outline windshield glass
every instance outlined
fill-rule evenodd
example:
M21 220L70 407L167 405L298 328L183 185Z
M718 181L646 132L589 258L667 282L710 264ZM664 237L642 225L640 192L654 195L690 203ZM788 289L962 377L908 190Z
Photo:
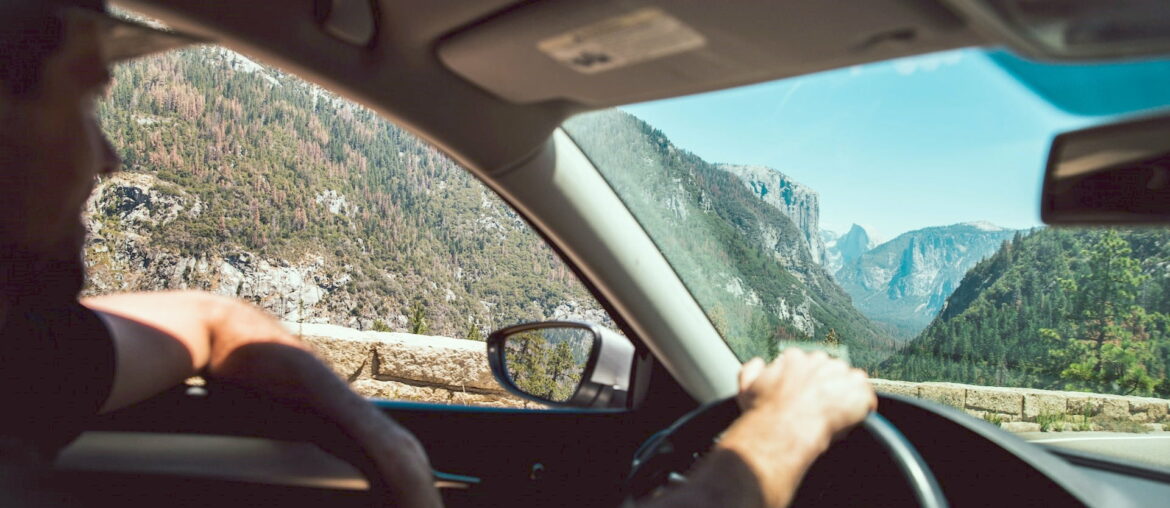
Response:
M1093 65L1050 65L1027 62L997 50L964 49L854 67L735 89L579 115L562 126L600 170L655 241L739 359L769 358L796 341L847 351L852 362L868 371L880 390L930 398L1041 442L1076 448L1116 432L1147 433L1167 440L1170 354L1170 237L1168 229L1047 228L1040 223L1038 199L1049 145L1056 134L1162 109L1170 102L1170 61ZM1132 441L1102 441L1091 449L1170 466L1170 454L1150 454ZM1089 432L1055 440L1049 431Z

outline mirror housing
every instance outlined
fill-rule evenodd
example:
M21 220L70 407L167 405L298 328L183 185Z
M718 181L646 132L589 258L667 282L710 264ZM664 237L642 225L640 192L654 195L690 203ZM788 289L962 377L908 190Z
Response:
M1158 57L1170 53L1170 4L1164 0L944 0L956 11L963 15L981 34L995 42L1005 44L1018 54L1044 61L1071 61L1133 59Z
M1041 199L1041 218L1045 223L1053 225L1138 225L1170 222L1170 115L1135 119L1061 134L1054 139L1048 158Z
M553 406L588 408L626 408L629 402L634 369L635 347L629 340L617 333L595 324L569 321L551 321L517 325L495 331L487 338L487 353L491 369L498 382L511 393L526 399Z

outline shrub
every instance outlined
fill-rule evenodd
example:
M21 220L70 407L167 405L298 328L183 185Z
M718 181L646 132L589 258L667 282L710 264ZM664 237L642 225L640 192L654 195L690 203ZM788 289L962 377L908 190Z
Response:
M1042 413L1037 416L1036 421L1040 426L1040 432L1049 432L1053 430L1060 430L1059 428L1064 418L1062 414L1046 413Z
M984 420L997 426L1001 427L1004 422L1004 418L1002 415L995 413L986 413L982 416Z

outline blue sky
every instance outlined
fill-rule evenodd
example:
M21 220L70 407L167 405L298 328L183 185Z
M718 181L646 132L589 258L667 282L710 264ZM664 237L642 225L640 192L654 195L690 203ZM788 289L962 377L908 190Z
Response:
M840 232L857 222L883 240L922 227L980 220L1015 229L1039 225L1038 204L1043 166L1053 135L1098 121L1101 111L1081 116L1050 104L995 63L1004 54L965 49L855 67L713 93L622 107L666 133L675 144L713 162L769 165L819 192L822 228ZM1047 67L1013 61L1041 75L1052 75L1057 90L1070 78L1054 75ZM1154 92L1160 105L1170 101L1168 80ZM1082 94L1099 99L1102 90Z

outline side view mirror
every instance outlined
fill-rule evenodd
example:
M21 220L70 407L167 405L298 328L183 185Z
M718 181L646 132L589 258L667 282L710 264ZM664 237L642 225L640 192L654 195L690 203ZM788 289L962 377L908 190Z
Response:
M545 404L558 406L602 408L625 408L628 400L635 355L634 345L623 336L597 325L579 322L539 322L518 325L495 331L487 338L487 353L492 373L505 389L518 396Z

